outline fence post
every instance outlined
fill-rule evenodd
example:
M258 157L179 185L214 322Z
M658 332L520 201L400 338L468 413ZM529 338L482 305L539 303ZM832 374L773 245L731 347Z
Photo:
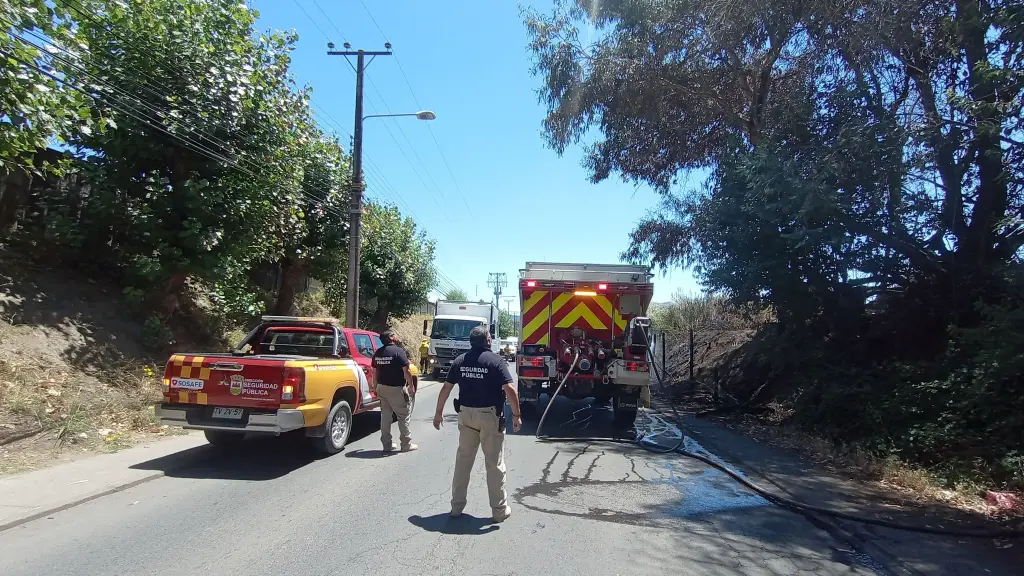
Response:
M661 371L664 378L667 373L667 366L666 343L666 339L665 334L666 333L662 332L660 340L661 348L661 359L662 369Z
M692 381L694 377L694 361L695 357L694 344L694 332L692 326L689 330L689 379Z

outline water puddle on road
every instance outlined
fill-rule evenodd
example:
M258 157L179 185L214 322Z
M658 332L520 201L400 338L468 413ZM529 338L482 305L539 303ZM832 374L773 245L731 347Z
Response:
M674 486L683 497L670 513L681 516L704 515L728 510L769 506L771 502L741 485L722 471L702 464L703 469L696 474L680 465L678 459L666 459L659 462L668 470L668 476L661 480ZM742 472L730 466L691 437L683 435L677 426L661 414L648 413L646 431L640 441L668 447L676 445L682 435L683 444L681 448L685 451L700 454L746 477Z
M544 512L629 524L666 526L693 518L739 509L770 506L767 500L737 483L723 472L699 462L669 454L658 454L627 445L605 447L590 445L579 451L557 451L542 470L540 481L519 489L514 496L522 505ZM690 437L684 437L678 427L659 414L647 412L637 426L643 432L642 441L666 447L674 446L683 438L683 449L702 454L724 466L730 466ZM585 410L579 410L563 426L579 423L584 429L589 418Z
M512 496L523 507L543 513L621 524L686 531L716 529L726 526L742 532L765 535L782 526L792 526L787 518L781 525L778 509L764 497L746 488L724 472L697 460L674 454L657 454L637 446L594 443L583 446L568 444L545 444L557 448L541 471L540 480L516 490ZM667 448L680 444L683 450L702 455L746 478L745 474L682 432L668 417L645 410L636 427L643 442ZM877 575L888 574L874 559L851 546L836 546L819 539L816 544L831 553L833 562L864 568ZM579 409L563 427L587 428L591 413ZM846 545L842 536L814 523Z

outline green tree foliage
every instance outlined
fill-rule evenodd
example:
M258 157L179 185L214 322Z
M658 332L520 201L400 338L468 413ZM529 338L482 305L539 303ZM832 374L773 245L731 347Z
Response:
M181 311L191 312L200 293L220 312L243 320L269 306L282 314L292 310L299 281L312 274L324 280L327 297L344 301L350 161L337 141L320 130L310 110L310 87L298 87L289 69L296 34L255 30L258 13L236 0L70 0L15 2L0 0L0 89L0 161L9 166L40 164L41 150L54 141L70 151L68 186L34 188L31 200L10 210L0 204L0 218L13 211L24 215L19 225L32 249L106 271L120 279L130 299L158 313L157 325ZM433 246L392 208L370 209L367 215L368 247L364 247L363 280L371 315L406 314L409 299L421 301L432 283ZM378 249L385 236L414 243L396 262L385 262ZM279 270L280 287L270 293L254 279L269 264Z
M367 206L363 221L363 235L360 282L361 288L360 324L379 330L387 329L389 318L404 318L414 313L418 305L425 301L428 293L436 281L433 263L435 246L434 241L421 231L410 217L403 216L394 206L372 203Z
M515 324L512 316L507 310L499 310L499 324L498 328L499 338L506 338L515 335Z
M444 295L444 300L457 301L468 301L468 296L465 291L459 288L450 288Z
M549 143L561 153L574 143L588 143L586 162L596 182L613 174L655 186L663 195L662 206L638 224L624 257L635 262L692 266L706 286L741 303L768 303L780 321L771 340L759 349L773 376L776 396L794 401L798 419L826 434L926 461L980 463L999 480L1024 482L1010 443L984 443L985 426L1005 417L1005 408L1024 409L1019 376L1002 371L1004 343L1024 337L1014 319L1020 309L1020 220L1024 212L1021 127L1024 117L1024 26L1019 5L1011 2L833 2L776 0L754 5L706 0L649 2L581 0L558 2L552 15L526 14L547 114L544 126ZM699 168L711 173L704 187L681 186ZM999 436L1024 435L1020 419L1012 419ZM580 34L583 25L593 26L597 34Z
M85 174L92 190L68 240L93 253L102 245L113 246L119 261L127 263L130 282L159 295L179 294L189 276L217 287L240 278L255 262L276 258L290 240L306 235L304 169L316 160L312 141L320 138L309 113L305 90L293 91L288 56L297 38L274 33L251 39L256 15L242 4L229 0L180 2L131 0L126 2L85 2L76 27L55 40L67 82L96 91L91 101L93 117L109 118L106 129L81 131L68 142L89 158Z
M81 126L92 128L91 117L77 113L85 96L75 91L66 89L55 74L46 68L46 54L44 48L21 40L22 35L32 38L36 36L44 37L56 34L61 27L60 12L43 0L0 0L0 58L3 64L0 68L0 157L3 161L0 171L7 173L20 167L33 166L36 151L45 147L52 137L74 133Z

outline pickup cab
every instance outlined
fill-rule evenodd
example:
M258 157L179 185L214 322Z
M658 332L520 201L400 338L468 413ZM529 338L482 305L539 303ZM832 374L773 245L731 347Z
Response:
M210 443L219 446L234 446L248 433L273 435L302 430L320 451L331 455L343 449L350 435L354 415L379 408L380 400L370 391L369 381L372 377L371 357L381 345L379 335L373 332L340 327L335 318L264 316L261 322L229 353L199 354L174 354L165 364L163 400L155 408L160 423L202 430ZM416 367L410 366L414 376L414 394L418 378Z

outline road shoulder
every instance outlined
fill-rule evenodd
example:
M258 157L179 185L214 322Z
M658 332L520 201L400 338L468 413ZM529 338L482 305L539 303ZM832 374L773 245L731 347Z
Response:
M795 455L762 445L717 423L688 416L683 418L684 432L752 477L758 484L783 496L812 505L847 513L900 523L954 529L984 528L976 520L953 508L932 509L906 505L874 487L827 472ZM878 527L814 514L807 516L816 524L829 532L840 541L884 564L890 573L910 575L1014 574L1024 560L1020 547L992 540L930 535Z
M174 457L183 466L208 454L210 448L203 435L194 433L172 437L109 454L104 454L51 467L0 478L0 532L72 507L137 485L164 475L165 471L144 467L139 465L158 458Z

